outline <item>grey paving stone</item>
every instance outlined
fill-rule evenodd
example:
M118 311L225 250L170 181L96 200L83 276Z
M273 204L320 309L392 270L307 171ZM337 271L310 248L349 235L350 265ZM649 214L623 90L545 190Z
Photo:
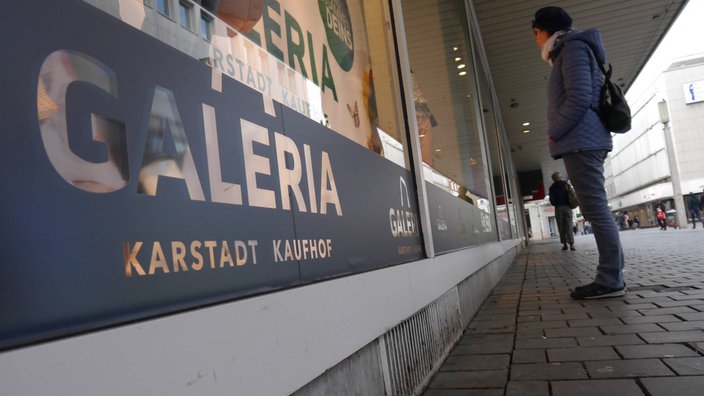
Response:
M672 298L676 300L682 301L687 300L703 300L700 302L704 303L704 293L702 293L702 290L699 290L694 293L687 293L687 291L683 291L683 292L681 296L673 296Z
M525 322L519 323L517 327L520 329L534 329L559 328L563 328L567 327L567 321L561 320L554 321L545 321Z
M483 371L442 371L438 372L429 385L429 389L466 389L489 388L499 388L503 389L507 381L508 374L508 370L487 370Z
M694 330L698 329L700 330L704 329L704 320L699 320L695 321L690 321L667 323L662 323L659 325L669 331L681 331Z
M647 343L652 344L687 342L695 342L704 341L704 331L700 330L694 330L690 331L670 332L647 333L639 334Z
M625 317L621 319L624 323L629 324L657 323L676 322L681 322L682 320L677 317L673 315L656 315L654 316Z
M660 302L656 303L656 305L662 308L673 307L679 307L686 306L691 308L691 306L697 304L701 303L701 300L700 302L689 300L672 300L674 301Z
M479 321L509 321L513 322L516 320L516 316L515 309L508 313L502 313L496 312L502 310L497 308L493 309L483 312L485 313L479 313L474 317L472 322Z
M623 304L617 307L613 307L610 309L614 312L621 312L633 310L650 309L658 308L658 306L653 303L642 303L634 302L629 304Z
M506 388L505 396L550 396L549 381L509 381Z
M704 389L704 376L692 376L690 377L672 377L650 378L642 378L640 380L650 396L701 396Z
M648 345L624 345L615 347L618 352L626 359L649 358L682 357L698 356L697 352L686 346L681 344L650 344Z
M493 354L510 353L513 348L513 334L488 334L484 335L465 335L453 352L460 354Z
M587 319L590 317L585 313L565 313L563 314L549 314L541 315L541 319L544 321L568 320Z
M423 394L427 396L504 396L504 389L429 389Z
M514 350L512 356L512 363L547 363L546 351L543 349L525 349L523 350Z
M522 317L526 316L531 317L535 317L535 316L539 317L542 315L551 314L558 315L556 314L561 314L564 312L559 308L553 308L555 309L550 309L546 310L542 309L537 309L523 310L519 311L519 318Z
M602 346L604 347L583 347L571 348L547 349L548 362L584 361L597 360L606 360L619 359L619 356L612 347Z
M593 319L608 318L613 318L636 317L642 316L642 315L640 310L625 310L620 312L603 312L596 314L589 314Z
M673 371L668 368L663 362L657 359L628 359L626 360L617 360L586 362L584 363L591 378L595 379L608 378L623 378L636 377L663 376L674 375Z
M540 338L545 336L545 332L543 329L539 329L535 328L537 329L518 329L516 332L516 339L535 338Z
M552 396L584 396L605 395L632 396L643 396L644 394L638 385L635 380L627 379L618 379L614 380L596 380L564 381L551 381Z
M609 318L588 319L584 320L572 320L568 321L569 327L592 327L610 325L621 325L625 322L617 317L611 317Z
M546 338L572 337L585 336L597 336L602 334L597 327L578 327L574 328L556 328L546 329L544 330Z
M526 316L518 316L517 319L517 323L520 325L527 322L540 322L541 320L540 315L528 315Z
M642 324L620 325L602 326L601 329L606 335L615 334L641 333L650 332L658 332L664 329L658 325L654 323L644 323Z
M515 349L546 349L552 347L573 347L577 346L577 341L573 338L569 337L565 338L551 338L544 337L540 338L516 339Z
M510 355L506 354L502 354L498 355L451 355L446 359L441 368L441 371L470 371L493 370L506 370L509 368L510 360Z
M680 358L673 358L663 359L663 362L666 364L679 375L704 375L704 357L684 357ZM702 392L704 395L704 388Z
M704 320L704 312L696 312L692 313L683 313L676 315L679 317L683 319L684 320L691 321L700 320Z
M631 345L644 344L645 342L640 338L634 334L623 334L621 335L608 335L584 337L578 337L577 341L580 346L600 346L623 345Z
M524 364L512 364L510 368L510 381L539 380L557 380L580 379L587 379L587 374L582 364L574 362L568 362L564 363L546 363Z
M660 308L652 309L648 309L640 310L639 312L646 316L671 314L678 315L697 313L697 311L691 308L685 306L685 307Z
M503 319L501 320L490 320L472 321L467 329L467 334L497 333L502 333L515 332L515 319Z

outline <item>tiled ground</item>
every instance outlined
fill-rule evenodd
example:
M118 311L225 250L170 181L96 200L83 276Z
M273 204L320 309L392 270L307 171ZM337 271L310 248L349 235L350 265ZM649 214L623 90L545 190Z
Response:
M592 395L607 396L667 396L704 395L704 229L663 230L651 229L621 232L621 238L626 258L625 276L629 292L623 297L599 300L576 301L569 298L569 289L592 281L596 265L597 253L593 235L577 236L576 241L577 252L563 251L556 240L533 243L521 253L469 325L465 334L431 382L425 396L471 395L570 396Z

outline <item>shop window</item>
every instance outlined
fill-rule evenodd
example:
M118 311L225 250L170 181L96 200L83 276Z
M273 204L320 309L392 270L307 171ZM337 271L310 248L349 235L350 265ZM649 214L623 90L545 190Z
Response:
M305 2L287 0L265 7L264 15L255 23L249 19L252 15L218 15L212 30L214 49L217 58L224 61L214 63L224 74L239 80L271 96L276 100L370 150L405 168L410 169L404 123L401 107L400 87L393 38L392 25L387 2L362 0ZM249 77L241 72L252 73Z
M491 187L485 136L474 66L472 59L472 47L464 2L437 0L430 1L402 0L402 6L416 117L416 128L420 142L434 245L437 252L451 251L468 246L497 240L498 236L494 208L495 197Z

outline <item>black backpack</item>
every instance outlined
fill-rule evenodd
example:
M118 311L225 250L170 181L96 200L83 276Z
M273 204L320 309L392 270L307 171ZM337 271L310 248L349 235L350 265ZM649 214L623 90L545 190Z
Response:
M609 131L616 133L625 133L631 129L631 113L630 108L620 87L611 81L612 68L611 63L607 72L603 64L598 62L601 70L605 76L604 84L601 89L599 108L597 110L602 122Z
M599 104L595 110L599 115L602 122L609 131L616 133L623 133L628 132L631 128L631 111L624 94L619 86L611 81L612 67L610 63L607 71L604 65L600 62L596 58L590 45L586 42L605 77L604 83L601 89Z

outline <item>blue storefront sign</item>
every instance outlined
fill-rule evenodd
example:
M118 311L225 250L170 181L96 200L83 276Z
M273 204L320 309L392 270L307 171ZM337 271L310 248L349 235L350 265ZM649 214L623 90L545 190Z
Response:
M1 107L0 170L4 190L0 197L1 240L0 285L0 349L184 310L419 259L423 254L412 175L405 169L227 75L218 76L209 65L180 52L84 2L69 0L60 2L30 1L4 5L3 15L13 15L0 25L4 45L0 54Z

